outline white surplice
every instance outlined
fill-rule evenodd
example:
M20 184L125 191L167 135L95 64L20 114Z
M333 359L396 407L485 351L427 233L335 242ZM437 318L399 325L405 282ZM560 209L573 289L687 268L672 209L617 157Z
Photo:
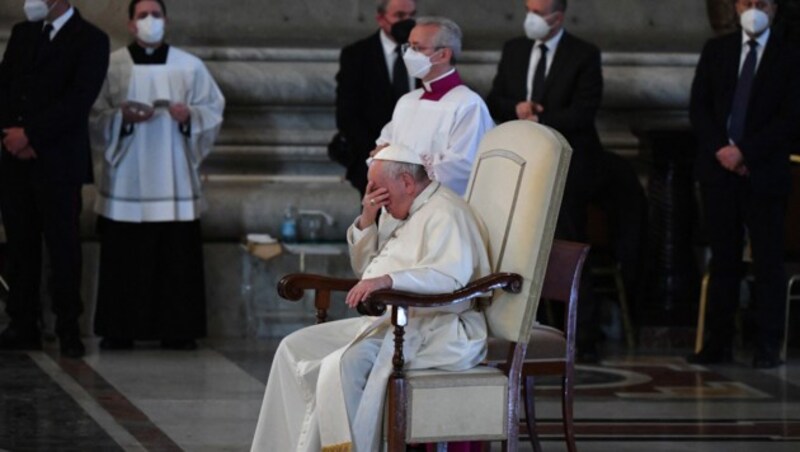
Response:
M224 97L202 61L196 57L175 47L169 47L166 64L135 65L127 48L122 48L112 53L107 77L90 117L93 150L102 156L103 166L95 208L97 213L113 220L130 222L191 221L199 218L202 204L201 182L198 172L200 164L210 152L220 129L225 102ZM151 104L165 101L188 105L191 117L188 136L181 132L178 124L163 106L156 107L154 116L150 120L133 125L133 133L124 136L121 132L123 126L121 106L126 100Z
M267 385L252 447L252 451L346 451L371 452L380 449L385 389L392 370L393 338L389 312L381 317L363 317L336 321L304 328L286 337L276 351ZM435 181L414 200L409 216L403 221L385 221L360 231L353 224L347 232L353 270L364 279L390 274L394 289L422 293L439 293L453 291L490 272L484 231L468 205L456 194ZM484 316L468 302L453 307L411 310L405 336L404 351L407 369L439 368L449 370L461 370L475 367L486 355L487 328ZM362 369L345 369L343 356L369 341L375 344L374 361L358 364ZM351 385L343 385L342 376L360 372L367 376L364 388L348 389ZM389 232L377 230L387 227L395 228Z
M421 152L431 177L461 195L465 192L474 159L480 140L487 131L495 126L484 100L476 93L463 84L452 88L438 100L422 99L426 89L420 88L406 94L399 99L395 107L391 121L385 126L376 142L378 144L399 144ZM436 80L431 85L436 86Z

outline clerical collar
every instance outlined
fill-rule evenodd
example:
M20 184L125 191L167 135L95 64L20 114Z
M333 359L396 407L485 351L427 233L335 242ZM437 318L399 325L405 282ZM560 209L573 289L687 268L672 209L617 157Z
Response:
M166 64L168 53L169 45L165 43L151 51L150 48L145 48L134 42L129 45L128 49L134 64L141 65L145 65Z
M454 88L463 84L463 83L458 73L454 68L452 70L438 78L429 82L423 82L423 88L424 92L421 99L425 100L438 101L445 95Z

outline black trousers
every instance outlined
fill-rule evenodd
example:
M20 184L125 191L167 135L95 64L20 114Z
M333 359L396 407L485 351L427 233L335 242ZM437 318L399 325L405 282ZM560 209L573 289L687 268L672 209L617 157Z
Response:
M7 238L7 273L10 293L6 310L13 323L25 328L37 326L41 315L40 286L42 267L42 241L44 240L51 266L52 308L57 317L56 332L60 335L77 333L77 321L83 310L80 294L81 270L81 248L79 232L79 218L82 205L80 184L44 182L34 174L33 165L15 164L13 169L4 164L0 170L0 206Z
M787 280L783 261L784 253L784 233L787 197L757 194L751 191L749 182L744 178L731 174L730 183L724 186L703 187L702 192L712 258L710 264L710 278L708 290L708 334L705 347L730 347L734 333L734 322L740 296L740 284L746 269L742 259L745 233L749 236L753 260L752 267L755 280L754 289L754 322L757 329L755 337L757 349L777 352L783 336Z

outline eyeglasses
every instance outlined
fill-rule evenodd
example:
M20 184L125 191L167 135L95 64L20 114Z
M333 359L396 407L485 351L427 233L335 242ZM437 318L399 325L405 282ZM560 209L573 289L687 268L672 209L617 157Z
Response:
M401 50L404 55L408 49L418 52L423 53L428 50L432 50L436 51L445 48L441 46L433 46L429 47L421 46L416 46L409 43L401 44Z

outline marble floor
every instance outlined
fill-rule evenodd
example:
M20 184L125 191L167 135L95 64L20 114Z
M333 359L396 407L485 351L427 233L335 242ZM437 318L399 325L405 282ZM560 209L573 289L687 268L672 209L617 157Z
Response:
M249 449L276 341L246 339L203 342L198 350L190 352L165 351L147 343L133 351L97 351L96 341L88 340L89 352L82 361L59 359L56 348L49 344L42 352L0 352L0 450L17 451L237 451ZM600 364L579 366L575 413L580 451L748 451L771 452L800 450L800 354L795 350L786 366L771 371L755 371L745 364L747 355L738 356L742 364L703 367L688 365L678 352L651 351L632 353L607 349ZM536 400L544 436L544 451L565 451L559 432L559 401L553 382L544 381ZM521 450L532 450L526 442Z

